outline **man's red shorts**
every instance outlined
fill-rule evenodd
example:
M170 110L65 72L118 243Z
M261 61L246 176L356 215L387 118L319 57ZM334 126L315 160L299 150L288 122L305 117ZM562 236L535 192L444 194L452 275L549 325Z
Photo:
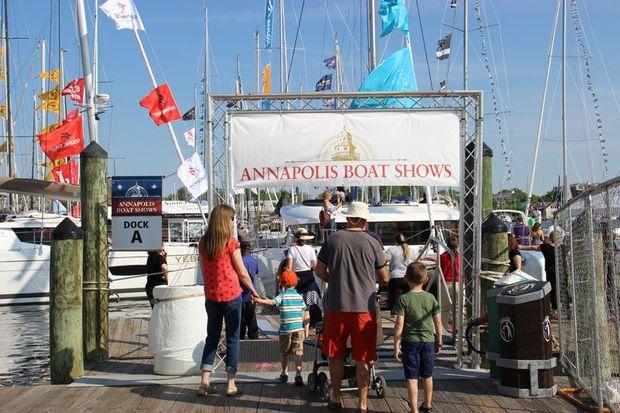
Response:
M329 312L326 316L322 349L323 353L330 358L340 358L344 357L347 344L348 338L351 337L352 358L358 362L368 362L377 360L376 344L377 340L377 325L376 314L368 313L340 312Z

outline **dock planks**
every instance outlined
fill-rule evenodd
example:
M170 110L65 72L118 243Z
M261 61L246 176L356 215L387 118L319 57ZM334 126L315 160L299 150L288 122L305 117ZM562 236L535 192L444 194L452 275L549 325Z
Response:
M221 394L205 397L198 394L196 385L166 384L118 387L74 387L43 385L28 387L14 387L0 388L0 412L37 412L41 411L94 412L230 412L240 413L275 412L327 412L326 404L318 399L317 395L309 393L307 387L298 388L291 384L250 382L237 384L243 393L241 397L228 398ZM578 412L579 410L558 397L543 399L516 399L498 395L493 384L488 380L436 380L433 405L435 412L471 412L490 413L521 412ZM138 318L112 318L110 325L110 361L88 365L86 375L93 376L118 372L139 374L152 372L152 357L148 352L148 319ZM408 408L406 385L404 381L393 381L388 383L385 399L378 399L372 390L369 394L369 408L374 412L406 412ZM266 370L279 369L278 363L240 363L240 369ZM343 394L346 411L356 411L357 404L356 392L347 392ZM309 364L304 363L304 380L307 375ZM220 391L224 392L224 384L219 384Z

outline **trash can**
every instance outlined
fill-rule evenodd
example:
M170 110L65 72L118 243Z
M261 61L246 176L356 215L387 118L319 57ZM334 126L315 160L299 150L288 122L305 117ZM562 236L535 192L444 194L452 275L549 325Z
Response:
M497 295L506 287L527 281L536 280L535 278L518 269L517 271L507 274L498 280L493 285L494 288L487 291L487 302L488 324L488 343L486 356L490 363L490 375L492 379L499 380L501 369L496 365L496 361L499 356L500 346L500 342L498 326L498 320Z
M151 316L149 327L149 351L154 357L154 374L169 375L187 375L199 373L207 328L207 316L204 305L204 288L200 286L156 286L153 292L155 303Z
M503 289L497 296L498 319L496 323L500 339L499 354L496 363L501 369L500 382L497 390L502 394L515 397L550 397L556 394L557 388L554 384L553 375L553 370L557 363L552 353L552 335L550 317L550 295L551 287L548 282L538 281L527 281Z

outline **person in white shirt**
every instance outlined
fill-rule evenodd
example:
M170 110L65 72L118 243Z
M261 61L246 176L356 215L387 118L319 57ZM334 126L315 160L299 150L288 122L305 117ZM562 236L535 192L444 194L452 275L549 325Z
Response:
M403 233L398 233L395 237L395 245L389 248L388 252L390 256L389 268L390 272L390 279L388 285L388 304L391 312L394 314L392 311L400 296L409 291L409 288L404 279L407 267L413 260L413 253L407 242L407 240Z
M307 241L314 239L314 235L309 234L305 228L301 227L295 231L296 243L288 249L286 264L286 268L295 272L298 278L298 283L296 288L297 292L303 296L304 301L310 312L310 325L313 326L318 322L322 321L322 313L319 304L321 296L320 290L315 280L314 273L317 262L317 255L315 249L311 246L306 244Z

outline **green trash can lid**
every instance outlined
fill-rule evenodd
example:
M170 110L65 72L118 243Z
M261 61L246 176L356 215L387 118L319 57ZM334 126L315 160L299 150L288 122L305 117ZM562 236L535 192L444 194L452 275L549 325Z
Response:
M550 283L543 281L539 281L526 281L503 289L497 297L498 304L506 304L517 305L543 299L551 291L551 287Z

